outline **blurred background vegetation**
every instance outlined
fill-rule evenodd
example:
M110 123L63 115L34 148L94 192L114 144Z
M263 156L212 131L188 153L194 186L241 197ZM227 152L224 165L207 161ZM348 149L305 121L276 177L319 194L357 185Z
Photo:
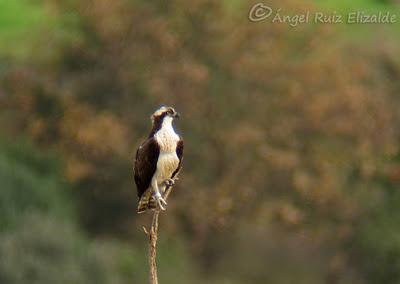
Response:
M141 226L149 224L149 216L136 214L137 199L132 176L132 163L136 147L149 133L151 113L162 104L172 105L183 115L176 127L186 140L184 169L161 222L159 258L160 283L400 283L400 66L399 23L387 25L307 24L296 27L267 21L252 23L247 18L249 9L256 2L196 0L192 1L96 0L1 0L0 8L0 283L145 283L147 279L146 239ZM356 10L369 12L390 11L399 15L399 2L395 0L319 1L273 1L264 4L294 13L307 10L345 13Z

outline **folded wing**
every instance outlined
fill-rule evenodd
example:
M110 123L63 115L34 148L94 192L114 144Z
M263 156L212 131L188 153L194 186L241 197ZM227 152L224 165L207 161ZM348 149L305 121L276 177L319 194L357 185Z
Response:
M157 163L160 151L159 146L153 136L141 145L138 149L136 153L136 157L134 167L134 177L137 188L137 192L139 199L143 194L149 187L151 183L152 178L157 168Z

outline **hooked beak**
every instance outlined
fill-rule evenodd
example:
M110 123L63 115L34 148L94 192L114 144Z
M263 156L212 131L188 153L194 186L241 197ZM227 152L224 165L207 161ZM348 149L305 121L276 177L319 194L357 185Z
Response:
M174 117L178 119L179 117L180 119L180 114L177 112L175 112L174 115Z

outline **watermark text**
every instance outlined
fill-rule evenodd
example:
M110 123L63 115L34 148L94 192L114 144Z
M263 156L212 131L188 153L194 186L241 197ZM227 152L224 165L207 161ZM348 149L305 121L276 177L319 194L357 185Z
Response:
M369 13L364 11L353 11L346 13L340 13L336 11L331 12L307 11L295 14L286 12L281 9L275 9L263 3L257 3L250 8L248 18L251 22L255 22L268 21L274 23L283 23L295 27L304 24L314 23L315 24L393 24L398 21L399 15L392 12L383 12L381 11L373 13Z

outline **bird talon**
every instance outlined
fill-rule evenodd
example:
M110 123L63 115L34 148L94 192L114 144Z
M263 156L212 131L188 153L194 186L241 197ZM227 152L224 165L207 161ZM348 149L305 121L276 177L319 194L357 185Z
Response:
M164 211L165 210L167 209L164 206L168 205L167 204L167 202L162 198L161 194L156 194L155 197L157 203L159 208Z

